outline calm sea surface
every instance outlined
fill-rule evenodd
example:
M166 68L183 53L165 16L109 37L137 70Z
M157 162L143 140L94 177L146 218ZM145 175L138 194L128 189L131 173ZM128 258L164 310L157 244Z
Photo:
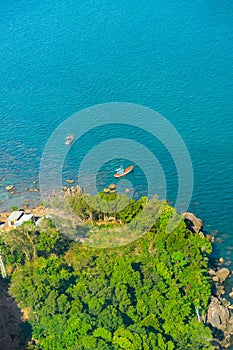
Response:
M233 1L196 0L189 2L182 0L142 0L123 1L102 0L98 1L86 0L10 1L2 0L0 4L0 97L0 170L1 210L32 196L26 190L33 186L32 181L37 181L41 156L47 141L56 127L74 113L92 105L110 102L129 102L139 104L156 110L171 122L186 143L192 160L194 173L194 190L189 210L202 218L208 231L218 231L216 238L220 255L233 260L233 92ZM77 179L77 165L92 147L105 139L117 136L129 137L130 132L127 128L119 126L113 133L110 129L97 130L91 135L85 137L72 147L67 157L63 176ZM177 176L175 167L162 146L151 140L146 133L141 133L139 142L150 149L159 159L167 179L167 199L174 202L177 192ZM137 194L146 193L146 183L139 165L129 177L136 189ZM112 182L112 171L117 162L113 163L104 168L100 187ZM14 196L6 194L5 186L9 184L15 184L17 192Z

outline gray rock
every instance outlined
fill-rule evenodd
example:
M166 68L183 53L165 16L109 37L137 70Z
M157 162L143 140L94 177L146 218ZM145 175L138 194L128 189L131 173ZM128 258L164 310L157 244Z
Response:
M213 297L211 297L211 301L208 308L207 317L207 321L211 326L223 331L225 331L226 330L228 326L228 322L230 318L230 313L228 309L224 306L221 303L217 298Z
M221 265L224 261L224 258L222 257L219 258L219 262Z
M111 190L115 190L116 188L116 184L113 183L111 184L107 187Z
M9 185L5 187L6 191L10 191L14 190L14 185Z
M72 179L67 179L65 180L67 183L71 183L70 184L74 183L74 180Z
M216 275L216 272L212 269L211 268L208 270L209 274L209 275L214 276Z
M212 278L214 282L218 282L219 280L220 279L216 276L212 276L214 277Z
M225 298L222 298L221 301L223 305L224 306L228 308L231 304L230 301Z
M82 190L81 186L77 185L76 188L76 193L81 195L82 194Z
M207 238L209 242L213 243L215 240L214 236L210 235L206 235L206 239Z
M38 192L41 191L37 188L30 188L29 187L28 192Z
M229 269L226 268L222 268L216 272L216 276L217 276L220 282L223 282L229 277L230 273Z
M71 196L71 192L70 188L67 188L66 192L65 190L65 195L66 197L70 197Z
M219 296L220 296L225 294L225 290L223 285L219 285L217 289L218 291Z
M181 214L184 216L184 220L189 230L190 230L195 233L197 233L201 232L202 226L203 228L203 223L201 219L197 218L193 213L187 212L185 212Z

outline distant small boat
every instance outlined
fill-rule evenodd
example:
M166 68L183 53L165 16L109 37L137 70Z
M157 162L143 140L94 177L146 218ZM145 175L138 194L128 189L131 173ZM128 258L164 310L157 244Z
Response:
M74 140L74 135L70 134L72 135L67 136L65 139L65 145L71 145Z
M134 164L133 164L128 167L124 169L122 166L114 171L116 171L116 173L114 175L115 178L118 178L126 175L133 170L134 166Z

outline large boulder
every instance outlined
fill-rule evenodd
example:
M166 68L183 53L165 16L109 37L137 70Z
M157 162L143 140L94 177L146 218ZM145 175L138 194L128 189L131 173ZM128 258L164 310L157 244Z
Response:
M28 192L38 192L41 191L37 188L30 188L29 187Z
M113 183L108 186L108 187L110 191L110 193L115 193L116 191L116 184Z
M207 323L211 325L211 326L220 330L224 331L228 328L228 324L230 317L230 313L228 309L224 306L221 303L217 298L213 297L211 297L211 301L208 308L207 317Z
M111 190L116 189L116 184L113 183L109 185L108 188Z
M15 186L14 188L14 185L9 185L5 187L5 190L9 192L13 190L14 190Z
M229 276L230 275L230 271L226 268L222 268L216 272L216 276L217 276L220 283L224 282Z
M74 180L72 179L66 179L65 181L68 183L73 184L74 182Z
M76 193L80 195L82 194L82 190L81 186L77 185L76 188Z
M65 196L68 197L72 196L71 195L71 189L69 188L67 188L65 192Z
M76 193L76 187L72 186L71 187L70 189L72 193Z
M195 233L199 233L203 227L203 223L201 219L197 218L193 213L187 212L182 213L183 217L184 215L184 220L189 230Z

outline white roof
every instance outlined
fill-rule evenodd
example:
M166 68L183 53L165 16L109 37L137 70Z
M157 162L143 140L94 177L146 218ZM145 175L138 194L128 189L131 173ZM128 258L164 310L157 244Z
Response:
M24 213L23 211L13 211L7 219L7 221L15 221L19 219Z
M24 214L15 224L16 226L20 226L25 222L29 221L35 216L32 214Z

